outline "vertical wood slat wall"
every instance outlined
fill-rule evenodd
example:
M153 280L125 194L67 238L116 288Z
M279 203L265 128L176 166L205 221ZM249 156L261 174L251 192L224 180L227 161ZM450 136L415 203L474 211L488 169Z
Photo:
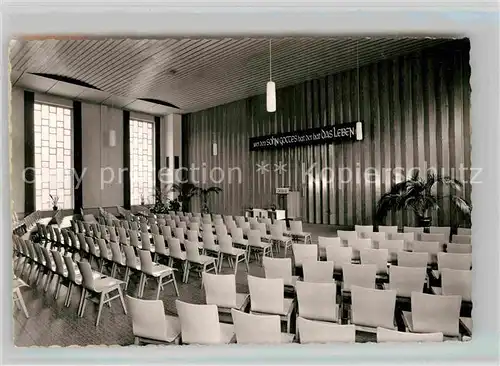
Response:
M272 202L276 202L275 187L288 186L302 194L302 219L306 222L339 225L372 224L377 201L390 187L398 170L407 175L412 168L444 170L445 174L464 172L460 178L466 181L470 180L471 153L469 44L468 40L456 40L441 46L362 67L352 70L277 90L277 113L266 113L265 94L183 116L184 166L199 168L198 172L191 176L199 185L221 187L224 192L209 199L211 211L230 214L241 214L244 206L266 207ZM248 142L249 137L349 122L364 121L364 140L360 142L298 147L271 151L250 152ZM451 211L451 202L445 202L443 209L435 214L434 224L443 225L458 224L459 219ZM413 214L392 214L386 224L415 225ZM462 194L470 203L471 185L466 183ZM273 171L276 164L286 164L286 171L281 173ZM258 171L258 165L269 164L270 171L263 173ZM213 142L218 144L218 156L211 155ZM347 168L352 174L352 181L345 183L348 177Z

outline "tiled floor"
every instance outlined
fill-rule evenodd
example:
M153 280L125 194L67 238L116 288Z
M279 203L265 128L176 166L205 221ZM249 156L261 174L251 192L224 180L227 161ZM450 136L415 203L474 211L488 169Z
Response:
M53 284L45 294L41 288L23 288L22 291L30 317L26 319L23 313L14 307L13 337L15 345L21 347L37 345L42 346L58 345L62 346L79 345L131 345L134 341L130 316L125 315L118 299L111 303L111 308L104 306L99 327L94 326L97 314L97 306L89 302L83 318L77 318L77 310L80 292L74 290L71 305L68 309L63 304L67 289L62 286L58 300L54 299L55 280ZM195 303L204 303L204 295L200 287L200 279L192 275L188 284L182 283L178 273L177 280L180 294L179 299L185 301ZM160 295L167 313L175 315L175 292L172 285L167 285ZM331 236L335 235L335 230L330 227L321 225L304 225L304 230L313 233L313 242L320 235ZM237 292L248 293L248 288L246 279L247 273L245 265L239 264L237 278ZM263 268L252 258L249 274L257 276L263 276ZM144 299L153 299L155 295L155 287L153 283L148 283L144 295ZM129 285L127 292L130 296L135 296L137 279ZM232 273L233 269L226 262L221 273ZM280 257L285 253L282 249Z

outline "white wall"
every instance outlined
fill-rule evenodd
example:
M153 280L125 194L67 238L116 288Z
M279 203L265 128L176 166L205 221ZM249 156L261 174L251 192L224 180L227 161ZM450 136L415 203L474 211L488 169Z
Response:
M123 110L103 105L82 102L82 156L84 173L82 182L83 192L83 207L87 209L99 207L113 207L117 205L123 205L123 180L120 173L123 167ZM12 192L11 196L14 201L14 208L16 212L24 213L24 183L22 177L24 165L24 89L12 88L11 106L12 182ZM72 107L74 101L45 94L35 93L35 101ZM154 121L154 116L141 113L131 112L130 117L143 120ZM116 147L109 147L109 130L114 130L116 134ZM101 172L104 180L101 185Z

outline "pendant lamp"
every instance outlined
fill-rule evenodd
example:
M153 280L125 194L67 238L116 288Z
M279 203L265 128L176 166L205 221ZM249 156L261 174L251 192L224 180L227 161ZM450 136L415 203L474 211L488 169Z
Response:
M275 112L276 110L276 88L275 84L272 80L272 63L271 44L271 40L269 40L269 67L270 77L268 83L267 81L266 90L266 108L268 112Z

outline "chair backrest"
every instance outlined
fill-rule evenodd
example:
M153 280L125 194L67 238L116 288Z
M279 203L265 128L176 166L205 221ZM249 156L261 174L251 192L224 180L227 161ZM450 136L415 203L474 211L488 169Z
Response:
M160 234L153 234L153 240L155 248L155 253L157 253L163 255L167 255L167 253L165 241L164 237Z
M258 229L260 231L262 236L268 235L267 234L267 225L264 223L260 223L258 224L256 229Z
M111 254L108 251L108 247L107 247L105 239L99 238L98 237L97 242L99 248L99 252L100 258L111 260L112 258Z
M141 222L140 225L140 231L143 232L147 233L149 231L148 226L149 225L145 222Z
M458 296L433 295L417 292L413 292L411 295L412 321L413 331L417 333L424 333L441 332L446 336L459 336L459 318L462 298Z
M189 227L190 230L193 231L199 232L200 230L200 224L197 222L190 222Z
M176 238L180 240L181 243L183 243L185 239L185 229L180 227L176 227L174 230L174 234Z
M292 285L292 263L291 258L277 258L263 257L263 263L265 278L275 279L277 278L282 279L285 285Z
M126 229L122 227L119 227L118 230L119 239L121 244L128 244L127 238Z
M336 296L337 288L336 284L332 282L328 283L313 283L298 281L296 285L296 291L298 303L298 312L299 316L309 319L335 322L338 320Z
M375 288L375 284L377 268L375 264L344 264L342 269L343 275L343 288L346 290L350 290L352 286L357 286L369 288Z
M241 344L278 344L282 342L281 331L280 315L257 315L245 313L231 308L231 312L236 336L236 343Z
M398 226L385 226L381 225L383 226L378 226L378 232L384 232L388 234L397 233L398 231Z
M428 263L436 263L437 261L437 255L441 250L441 246L439 242L435 241L434 242L430 241L414 241L412 244L412 251L416 253L428 253ZM435 235L442 235L440 234L432 234Z
M261 278L247 275L248 284L251 302L251 311L273 314L281 314L284 310L284 281L280 278Z
M209 250L216 251L217 247L215 243L215 238L212 232L208 232L204 231L202 233L203 246L204 248ZM230 238L222 237L217 239L219 240L219 245L220 245L222 241L227 240L225 241L232 239ZM224 243L224 248L228 248L228 243ZM231 242L231 246L232 248L232 244ZM231 252L232 254L232 249Z
M196 243L200 242L199 241L198 231L188 230L187 233L187 240Z
M353 239L348 241L348 246L353 248L353 259L357 260L360 259L360 250L367 248L373 248L373 243L371 239L361 238L362 239L358 238L359 239Z
M138 222L134 221L130 223L130 229L133 230L137 231L139 230L139 226Z
M334 270L342 270L343 264L351 264L353 255L353 251L351 247L346 247L326 246L326 257L327 261L334 261Z
M236 278L234 274L215 274L204 272L202 272L202 278L205 295L206 303L216 305L225 308L234 308L237 306L236 299Z
M444 244L449 242L449 237L446 237L446 235L442 233L422 233L420 236L420 241L423 242L437 242L440 244Z
M332 283L333 279L334 267L334 261L317 261L313 260L311 261L305 261L302 266L303 270L303 282L328 283Z
M90 263L81 261L78 261L77 263L80 273L82 276L82 286L87 289L94 291L95 290L94 279Z
M355 343L356 330L354 325L341 325L334 323L310 320L305 319L301 317L297 317L297 324L299 341L301 344L322 343Z
M228 235L227 229L225 225L223 224L216 224L215 227L216 235L219 236L223 236Z
M468 270L459 270L446 268L441 270L441 281L442 295L456 295L461 296L463 301L471 301L472 287L472 271Z
M245 217L241 216L235 216L235 218L234 218L239 228L240 226L241 228L241 223L247 222L246 221Z
M451 241L452 243L463 244L471 244L471 239L472 239L471 235L453 235Z
M387 233L383 232L369 232L364 234L364 238L373 240L372 241L373 245L374 248L378 248L378 244L379 242L387 239Z
M392 342L444 342L443 332L431 333L420 333L402 332L395 330L386 329L378 326L377 331L377 343Z
M61 276L65 277L64 263L60 252L56 250L51 250L51 253L54 260L56 269L56 273Z
M301 267L305 261L318 260L318 246L314 244L292 244L292 250L294 261L294 267Z
M70 255L66 255L63 257L66 268L68 272L68 279L73 282L76 282L76 277L75 264L72 259Z
M397 253L397 262L398 266L405 267L417 267L419 268L424 267L426 268L429 261L429 254L425 252L410 252L402 251Z
M365 288L357 286L351 286L351 299L352 323L359 326L376 327L382 327L388 329L395 329L394 318L396 300L396 290L381 290L370 288Z
M397 260L397 253L404 250L404 244L405 246L404 240L383 240L378 242L378 248L381 249L387 249L388 251L388 259L389 261L393 261Z
M141 271L147 274L152 275L153 273L153 263L151 255L151 251L147 250L142 249L144 250L139 250L139 256L141 268Z
M217 226L218 225L224 225L224 222L222 218L214 218L213 223L213 224Z
M140 232L133 230L131 230L127 233L129 233L130 245L137 248L141 248L142 246L142 242L140 245L138 237L139 233ZM143 233L141 231L141 237Z
M160 228L162 236L163 234L164 239L167 239L172 237L172 231L170 226L162 225Z
M321 248L325 248L328 246L334 246L339 247L343 246L342 241L340 238L341 237L328 237L318 236L318 247Z
M89 252L89 253L95 257L99 256L97 254L97 253L95 245L94 238L88 236L85 238L88 246Z
M216 305L206 305L192 304L176 300L176 307L181 326L181 333L182 343L187 344L217 344L221 342L221 331L219 321L218 309Z
M244 235L249 235L249 233L252 229L251 230L250 223L248 222L242 222L240 228L241 228Z
M85 239L85 234L81 233L78 233L77 235L79 243L79 246L81 250L88 253L89 251L87 243Z
M151 234L159 234L159 228L157 224L155 223L154 223L150 225Z
M420 235L424 232L424 228L422 227L412 227L406 226L403 228L403 232L406 233L415 233L415 240L420 240Z
M429 229L429 233L434 234L444 234L447 243L448 240L449 241L451 231L451 227L444 227L430 226Z
M78 244L76 234L72 231L68 231L68 233L70 240L71 245L73 248L78 249Z
M389 289L395 290L398 296L405 297L411 297L411 292L423 292L426 279L426 266L422 267L411 267L395 266L391 266L389 270Z
M377 268L377 273L382 274L386 274L388 271L388 266L387 262L389 254L388 249L377 249L367 248L365 249L361 249L360 254L361 264L375 264Z
M293 234L299 234L303 233L303 226L302 221L298 220L292 220L294 221L290 221L290 232Z
M211 223L205 224L206 223L202 224L202 231L205 232L211 232L211 233L213 232L212 228L212 224Z
M110 244L112 255L112 261L116 263L120 263L120 265L123 261L123 257L122 254L120 250L120 245L116 242L110 242Z
M355 225L354 232L355 230L358 234L359 239L360 238L363 238L368 237L364 235L366 234L369 233L372 233L374 229L372 225Z
M445 268L451 269L462 270L470 270L472 265L472 254L450 253L439 252L437 258L437 262L438 270L441 270Z
M448 253L472 253L472 245L470 244L464 244L448 243L446 249Z
M405 243L405 249L409 249L410 246L412 242L416 240L416 238L417 234L413 232L409 232L407 233L389 233L388 235L388 239L391 240L403 240Z
M127 308L132 318L133 334L137 337L141 337L156 340L168 340L168 335L167 322L165 322L165 310L162 300L146 300L134 298L126 294L127 304Z
M150 250L151 244L149 233L145 232L141 232L141 248L145 250Z
M243 232L241 228L237 227L233 227L231 230L231 236L235 242L238 241L244 240Z
M167 243L169 250L169 255L174 258L179 259L183 259L182 252L179 239L177 238L169 238L168 240L167 238Z
M193 262L201 262L201 259L197 242L193 242L186 240L184 242L187 258L187 260Z
M472 230L469 228L457 228L457 235L472 235Z
M248 237L248 244L251 245L260 246L262 238L260 230L256 229L254 230L250 230L247 235Z
M351 240L357 239L359 237L357 232L355 231L351 231L339 230L337 231L337 235L342 241L344 246L346 246L348 241Z
M137 265L137 258L133 247L131 246L123 246L123 251L125 255L126 262L126 266L130 268L136 269Z

